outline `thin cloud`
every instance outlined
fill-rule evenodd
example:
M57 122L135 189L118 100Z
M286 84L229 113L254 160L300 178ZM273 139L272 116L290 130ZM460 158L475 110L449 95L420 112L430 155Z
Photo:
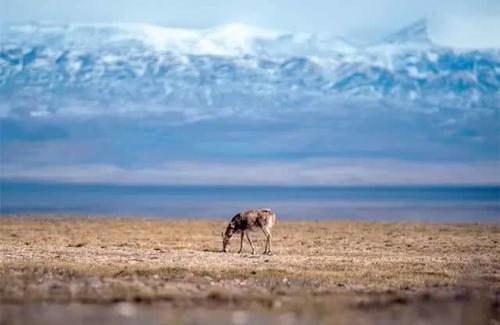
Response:
M227 163L196 161L174 161L148 168L126 168L113 165L99 164L20 168L14 165L4 166L1 171L1 179L49 181L85 183L135 184L178 185L310 185L317 186L340 185L382 185L405 184L409 185L430 184L500 184L500 168L496 162L444 163L414 162L381 159L377 160L327 159L314 159L294 162L286 161L268 161L264 162L244 161Z

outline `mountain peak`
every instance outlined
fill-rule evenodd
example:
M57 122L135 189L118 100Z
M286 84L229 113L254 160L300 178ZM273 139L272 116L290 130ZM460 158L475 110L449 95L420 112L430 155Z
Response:
M429 43L431 42L428 36L428 30L427 23L426 19L419 19L413 23L401 29L396 32L389 35L383 39L384 42L393 44L412 43Z

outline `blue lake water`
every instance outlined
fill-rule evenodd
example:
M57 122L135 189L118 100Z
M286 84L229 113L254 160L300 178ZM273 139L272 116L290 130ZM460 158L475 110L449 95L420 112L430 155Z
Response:
M500 222L500 186L461 186L371 187L253 187L231 186L131 186L9 182L3 181L0 185L0 210L1 214L23 213L46 214L103 215L156 217L227 218L242 210L260 207L266 207L274 209L280 219L339 219L464 221Z

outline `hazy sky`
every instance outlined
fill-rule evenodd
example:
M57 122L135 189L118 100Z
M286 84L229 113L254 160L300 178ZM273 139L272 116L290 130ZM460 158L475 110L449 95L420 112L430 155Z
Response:
M57 0L0 0L0 17L3 22L19 22L40 20L62 22L127 22L148 23L181 27L210 27L231 22L239 22L277 29L338 34L362 41L374 40L420 18L428 19L431 36L438 43L463 47L500 47L500 37L492 30L500 31L500 0L426 0L412 1L390 0L354 0L350 1L334 0L254 0L250 1L238 0L229 1L217 0L185 0L181 1L161 0L93 0L79 1Z

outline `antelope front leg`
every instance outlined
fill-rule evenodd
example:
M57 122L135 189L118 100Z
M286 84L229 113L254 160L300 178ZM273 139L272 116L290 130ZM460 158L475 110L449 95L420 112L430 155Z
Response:
M264 227L261 227L261 229L263 232L266 238L266 243L265 248L263 254L266 254L268 250L269 238L269 237Z
M265 250L263 254L271 254L271 235L270 231L266 228L262 228L262 229L265 234L267 239L266 244Z
M244 236L244 232L242 232L241 235L240 248L238 252L239 253L243 252L242 251L243 245Z
M255 252L255 249L253 244L250 238L249 232L247 231L245 231L245 232L247 239L249 242L251 246L252 250L252 254L256 253Z

